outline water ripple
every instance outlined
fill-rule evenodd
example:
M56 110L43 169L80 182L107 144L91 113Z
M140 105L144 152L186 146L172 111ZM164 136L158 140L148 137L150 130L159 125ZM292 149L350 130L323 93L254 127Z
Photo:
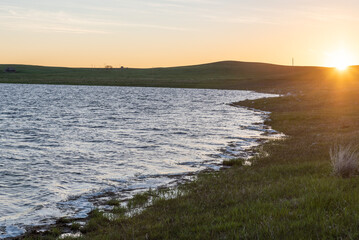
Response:
M192 89L69 86L26 85L0 84L0 238L12 236L23 233L26 225L50 223L54 218L66 215L85 217L94 205L89 200L103 192L142 189L172 183L173 179L181 175L196 172L219 163L224 159L247 154L242 151L258 144L256 140L269 131L262 126L265 113L229 106L231 102L270 96L247 91L235 91Z

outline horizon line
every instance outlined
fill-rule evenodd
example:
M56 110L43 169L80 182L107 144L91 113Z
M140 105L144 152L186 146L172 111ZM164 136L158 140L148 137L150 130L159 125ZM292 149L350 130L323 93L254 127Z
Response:
M87 67L86 66L78 67L72 66L50 65L27 64L21 63L14 63L10 64L4 63L0 63L0 65L15 66L24 66L45 67L64 68L85 69L101 69L106 67L107 66L112 66L114 70L115 69L127 68L128 69L149 69L166 68L187 67L204 65L220 63L231 63L229 62L238 63L242 63L261 64L272 65L276 66L289 67L306 67L327 68L336 68L334 67L325 66L313 65L289 65L264 62L249 61L231 60L220 60L222 61L209 62L192 64L184 65L164 66L150 67L128 67L124 65L117 67L113 65L109 64L103 64L105 65L99 67L95 64ZM359 66L359 64L357 65L350 65L349 67Z

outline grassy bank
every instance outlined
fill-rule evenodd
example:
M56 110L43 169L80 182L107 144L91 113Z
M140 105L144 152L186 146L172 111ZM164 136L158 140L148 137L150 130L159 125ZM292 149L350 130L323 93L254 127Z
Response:
M287 139L266 143L260 151L260 156L254 160L253 167L244 167L239 164L220 172L199 174L197 181L180 186L175 198L165 199L159 192L139 196L131 206L143 203L149 195L153 196L153 204L144 210L141 214L130 217L123 215L122 208L117 208L119 218L111 222L95 211L88 225L83 230L85 239L355 239L359 238L359 177L341 178L333 175L329 158L329 149L335 142L347 142L359 145L359 95L358 68L352 68L346 72L339 73L331 69L320 69L312 68L293 72L268 74L265 78L259 77L250 84L244 84L241 79L236 82L238 88L254 89L259 91L288 92L293 94L278 98L239 102L238 105L272 112L269 124L275 129L288 135ZM28 237L38 239L39 235ZM52 238L49 234L44 238Z

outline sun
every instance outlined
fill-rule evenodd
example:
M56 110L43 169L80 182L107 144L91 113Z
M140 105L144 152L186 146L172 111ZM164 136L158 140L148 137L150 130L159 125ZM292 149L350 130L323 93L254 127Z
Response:
M338 70L342 71L346 70L349 66L353 65L354 60L353 57L348 51L342 49L329 53L328 56L328 64L326 64L330 67L333 67L337 69Z

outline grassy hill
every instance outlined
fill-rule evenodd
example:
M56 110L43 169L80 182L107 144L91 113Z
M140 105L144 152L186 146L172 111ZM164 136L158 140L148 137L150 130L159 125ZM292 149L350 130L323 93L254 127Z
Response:
M83 85L126 86L170 87L197 88L240 89L256 89L260 88L267 91L278 85L284 83L289 86L293 83L292 79L303 80L309 80L316 77L327 74L331 69L315 67L294 67L269 64L231 61L219 62L199 65L163 68L138 69L132 68L106 70L104 69L48 67L21 65L10 65L18 71L15 73L6 73L3 71L8 65L0 65L0 83L20 83L43 84L60 84Z

